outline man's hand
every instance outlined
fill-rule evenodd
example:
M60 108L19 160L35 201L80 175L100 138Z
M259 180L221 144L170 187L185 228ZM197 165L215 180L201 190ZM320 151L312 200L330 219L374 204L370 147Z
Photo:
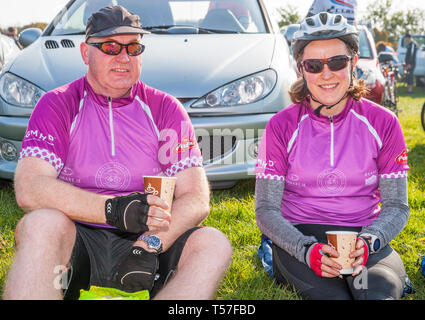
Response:
M151 195L142 194L137 192L123 196L119 196L106 200L105 205L105 211L106 221L108 224L116 227L123 231L134 233L143 233L149 230L152 231L157 231L168 227L171 216L168 212L164 211L169 208L167 203L158 197Z
M127 292L134 292L144 290L152 290L154 283L156 273L159 267L158 255L153 252L149 252L138 246L133 246L130 251L121 262L118 268L118 277L117 275L119 289L121 289Z

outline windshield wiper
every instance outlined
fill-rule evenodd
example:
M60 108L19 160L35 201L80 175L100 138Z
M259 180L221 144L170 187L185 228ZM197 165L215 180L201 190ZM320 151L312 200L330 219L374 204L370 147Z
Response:
M201 28L199 27L198 29L206 33L213 33L224 34L228 34L237 33L237 34L241 33L241 32L233 30L214 29L208 28Z
M85 35L85 31L77 31L79 32L65 33L59 35Z
M153 33L168 34L201 34L222 33L241 33L233 30L226 30L206 28L197 27L190 25L159 25L157 26L148 26L143 28Z

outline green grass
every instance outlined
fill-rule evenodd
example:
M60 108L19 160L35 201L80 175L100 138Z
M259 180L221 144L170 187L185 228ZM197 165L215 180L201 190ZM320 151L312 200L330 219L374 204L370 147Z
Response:
M272 300L277 299L299 299L292 287L275 285L263 268L257 254L261 234L255 223L254 200L255 179L239 182L234 188L227 190L213 191L211 199L211 212L204 225L216 227L226 234L232 244L234 252L232 263L217 292L216 299L260 299ZM399 87L400 100L398 105L403 109L399 116L404 132L409 153L409 160L410 170L408 179L410 214L409 220L403 231L390 243L399 253L405 265L406 270L416 290L415 294L407 295L404 299L420 300L425 298L425 277L421 274L417 259L425 253L425 236L425 135L420 123L420 114L421 108L425 101L425 89L415 88L415 95L406 96L406 85L402 84ZM13 236L16 225L23 213L16 205L13 190L9 185L1 185L0 193L0 294L4 285L6 274L12 262L14 251L14 240Z

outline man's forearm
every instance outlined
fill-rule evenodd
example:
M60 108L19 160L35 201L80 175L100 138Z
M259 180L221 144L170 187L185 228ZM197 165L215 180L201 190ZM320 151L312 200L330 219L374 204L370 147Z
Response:
M105 202L108 196L101 195L84 190L62 181L54 177L43 175L36 175L30 176L25 179L21 179L19 172L15 178L15 184L16 198L19 206L26 211L32 211L38 209L47 208L59 210L72 219L82 221L96 223L106 223L105 212Z
M191 193L185 193L173 201L171 215L171 222L168 230L166 230L155 233L163 242L163 251L167 250L179 236L189 229L198 225L209 215L209 199L208 195L193 192ZM139 240L135 245L143 245ZM148 231L146 234L153 234Z

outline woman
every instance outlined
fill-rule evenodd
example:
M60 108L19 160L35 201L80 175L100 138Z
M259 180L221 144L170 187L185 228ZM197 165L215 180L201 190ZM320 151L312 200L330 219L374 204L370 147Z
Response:
M397 299L401 297L405 279L405 271L401 259L388 243L403 229L407 221L409 210L407 198L407 151L401 127L396 116L385 108L362 98L366 92L364 85L353 76L358 57L359 38L356 28L348 23L341 15L322 12L304 20L295 34L292 47L301 77L291 87L290 94L294 103L274 116L267 125L261 143L256 170L256 218L259 229L273 242L273 271L277 282L292 284L304 299ZM325 232L329 230L346 230L359 232L355 249L350 255L355 258L353 275L340 276L341 266L330 258L339 256L337 251L327 244Z

